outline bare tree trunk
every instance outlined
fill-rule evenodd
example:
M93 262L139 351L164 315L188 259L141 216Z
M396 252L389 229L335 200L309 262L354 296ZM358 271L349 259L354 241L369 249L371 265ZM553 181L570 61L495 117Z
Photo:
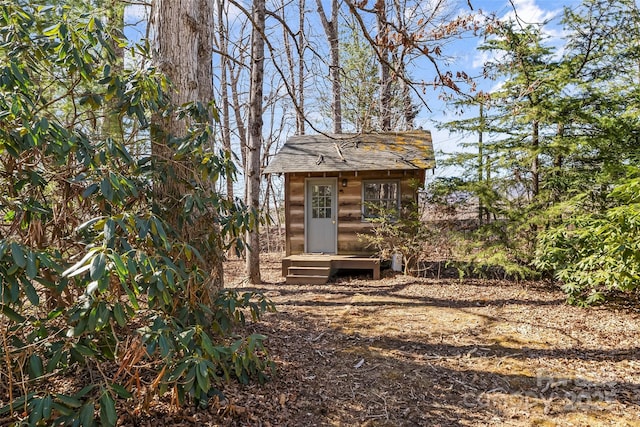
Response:
M326 15L322 4L322 0L316 0L319 15L329 43L330 49L330 76L332 84L332 105L333 127L333 133L338 134L342 133L342 112L341 89L339 50L338 13L338 0L332 0L331 21L329 21Z
M271 196L273 205L273 209L277 230L278 240L276 248L281 253L284 249L283 245L281 245L282 239L282 232L281 234L282 227L282 223L280 215L279 202L273 185L273 181L270 180L268 183L270 189L269 193Z
M391 131L391 110L390 106L391 100L391 84L389 60L389 47L388 29L385 0L377 0L375 6L378 32L377 41L380 58L380 125L382 131Z
M220 81L221 127L221 136L224 149L227 153L232 153L231 143L230 122L230 114L228 94L229 89L227 79L227 67L229 51L228 50L228 30L224 18L226 14L223 0L217 0L217 16L218 48L220 52ZM233 180L227 176L226 179L226 192L228 200L234 200L234 195Z
M151 22L153 33L154 61L160 70L171 80L175 89L171 94L172 104L179 105L189 102L200 102L207 107L213 98L213 72L212 68L213 26L213 9L211 0L153 0ZM216 292L223 287L222 262L219 235L212 226L211 218L204 211L194 224L188 224L179 217L183 196L192 191L189 182L199 179L189 163L182 160L175 159L173 149L167 145L167 138L174 136L185 136L187 123L174 117L159 118L155 117L152 138L152 151L155 168L166 177L172 177L161 183L157 183L154 190L157 206L162 207L165 220L174 227L182 240L211 250L201 253L204 259L201 267L209 269L210 276L207 285L208 296L211 301Z
M414 122L416 114L416 110L413 103L410 85L406 71L406 67L405 62L406 58L404 49L400 49L400 52L394 54L394 59L393 64L396 70L398 76L398 80L400 84L402 101L402 114L404 121L404 130L412 130L415 126ZM398 32L403 33L407 32L406 19L405 21L406 5L398 0L394 0L395 18Z
M242 164L242 168L246 171L247 159L247 133L242 112L242 105L240 101L239 90L240 92L239 83L242 69L239 66L234 69L230 60L227 63L229 69L229 73L232 105L240 148L241 153L240 154ZM248 203L245 191L244 198L244 202ZM240 60L244 61L244 57Z
M411 94L411 90L409 85L407 82L407 77L405 71L404 63L399 64L401 74L400 79L400 83L402 91L403 112L404 118L404 122L405 130L413 130L415 127L415 119L416 113Z
M304 64L304 55L306 42L304 29L305 21L305 0L300 0L299 9L299 45L298 76L298 107L296 111L296 127L298 135L305 135L305 121L304 104L305 100L304 93L304 83L305 79Z
M251 72L249 102L249 115L248 126L249 130L247 152L246 183L248 206L253 209L259 210L260 206L261 158L262 135L263 121L262 114L263 106L264 60L265 46L264 37L266 6L265 0L253 0L252 19L254 27L252 33L251 64ZM260 270L260 243L258 222L247 234L247 242L250 248L247 252L246 261L246 270L249 282L253 284L261 283Z
M297 62L294 58L293 50L291 44L290 37L291 29L283 27L283 38L284 50L288 65L291 84L291 96L295 105L296 121L296 135L305 135L304 98L304 62L303 58L305 47L304 21L305 17L305 0L299 0L299 7L298 49L298 55ZM286 17L285 12L286 8L284 2L280 6L282 13L282 22L286 22ZM297 84L296 81L296 74L297 76Z

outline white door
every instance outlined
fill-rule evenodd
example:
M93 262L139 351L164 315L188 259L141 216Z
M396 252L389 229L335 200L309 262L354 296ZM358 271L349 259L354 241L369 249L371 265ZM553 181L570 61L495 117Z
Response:
M323 178L321 179L307 179L306 184L305 211L305 222L306 252L313 253L336 253L337 247L337 182L335 178Z

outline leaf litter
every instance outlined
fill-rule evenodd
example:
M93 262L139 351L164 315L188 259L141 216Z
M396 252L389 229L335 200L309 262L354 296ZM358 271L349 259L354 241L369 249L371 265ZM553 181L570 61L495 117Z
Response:
M266 315L260 323L249 325L250 331L268 335L266 345L278 368L267 384L225 384L222 397L215 397L207 409L186 408L180 412L158 402L156 415L135 418L135 425L281 426L640 426L640 308L636 305L581 308L565 305L563 294L549 283L494 280L416 278L385 272L378 282L366 277L340 277L325 285L286 285L280 274L280 254L264 254L262 261L262 285L250 287L243 280L243 261L233 259L225 264L226 286L243 290L259 290L277 304L277 312Z

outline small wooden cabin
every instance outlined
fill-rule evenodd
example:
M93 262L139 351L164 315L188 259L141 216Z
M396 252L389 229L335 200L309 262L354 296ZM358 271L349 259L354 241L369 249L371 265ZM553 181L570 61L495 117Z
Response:
M417 200L417 189L424 184L426 170L436 167L431 135L429 131L420 131L362 134L318 135L291 136L264 171L265 174L284 174L286 256L311 253L346 255L371 255L371 249L358 239L357 233L366 233L373 225L367 218L372 214L367 207L372 205L400 208L405 202Z

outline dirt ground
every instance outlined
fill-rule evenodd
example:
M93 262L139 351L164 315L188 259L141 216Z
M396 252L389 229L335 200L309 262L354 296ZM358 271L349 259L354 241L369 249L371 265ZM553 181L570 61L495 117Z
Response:
M242 263L234 260L227 263L227 286L243 290L259 290L277 304L277 310L249 329L268 335L267 346L277 365L277 375L265 385L230 385L225 388L226 400L206 413L193 412L192 421L206 425L298 426L640 426L640 307L604 307L585 309L565 305L562 293L547 284L487 280L419 279L383 271L383 279L377 282L365 277L341 277L326 285L285 285L280 273L280 255L269 254L263 258L263 285L249 288L242 280Z

